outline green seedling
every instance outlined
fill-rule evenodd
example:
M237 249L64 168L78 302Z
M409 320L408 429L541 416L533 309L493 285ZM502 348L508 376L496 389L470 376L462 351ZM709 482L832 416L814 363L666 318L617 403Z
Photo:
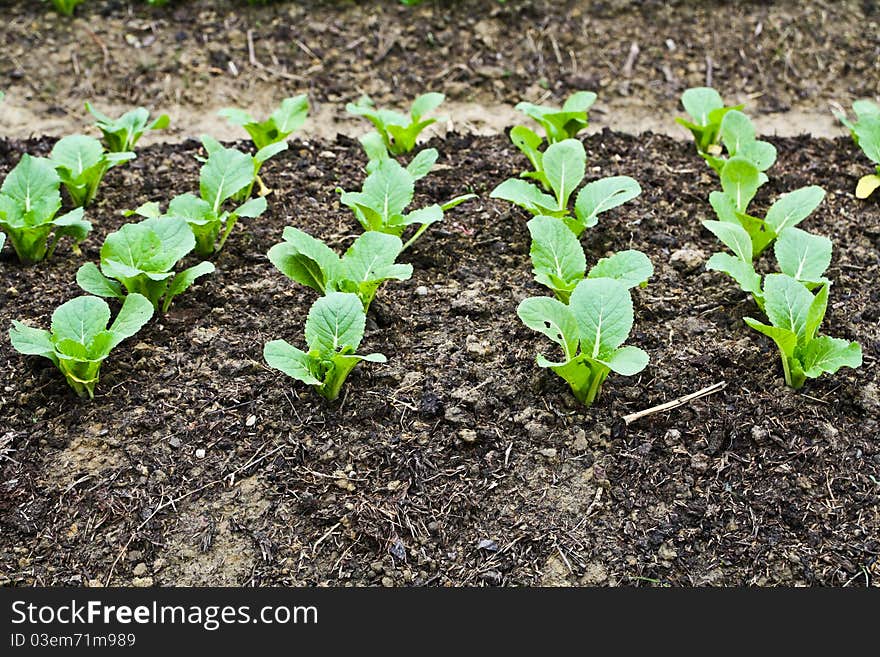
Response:
M385 356L377 352L363 356L355 354L363 338L366 318L361 301L355 293L332 292L314 302L309 312L305 327L305 338L309 349L306 353L282 340L275 340L267 343L264 348L264 358L269 365L302 382L314 387L319 394L331 401L337 398L344 383L351 370L361 361L380 363L386 362Z
M744 318L747 325L770 338L776 343L781 357L786 385L798 390L804 385L807 378L817 378L824 373L834 374L842 367L858 368L863 363L860 344L841 339L818 335L818 330L826 314L830 284L825 281L815 296L801 283L786 274L771 274L765 277L763 291L764 311L770 322L770 326L750 317Z
M296 228L286 227L283 233L284 241L271 247L268 253L269 259L280 271L293 280L314 289L323 295L336 291L357 294L366 312L378 289L387 280L409 280L413 271L412 265L395 263L404 246L398 236L372 231L361 234L341 257L323 242Z
M125 153L133 151L137 143L146 131L166 129L170 123L169 116L164 114L151 121L149 111L143 107L139 107L124 114L116 120L100 112L87 102L84 107L97 119L96 126L102 131L105 148L111 153Z
M74 239L74 249L86 238L91 229L91 224L83 219L84 212L81 207L59 217L55 217L61 206L60 179L52 162L43 158L35 158L25 154L5 179L0 190L0 227L8 237L20 261L26 264L33 264L51 256L61 238L66 236Z
M639 184L632 178L625 176L606 177L589 183L580 190L575 201L573 217L569 208L569 200L584 179L586 168L586 154L582 143L575 139L567 139L549 146L542 156L544 170L551 194L544 193L538 186L518 178L512 178L503 182L492 191L491 197L506 200L537 216L552 216L561 219L576 236L598 223L599 214L618 206L638 196L642 192Z
M880 105L866 99L853 102L853 111L856 116L856 123L851 122L844 113L835 111L835 115L850 131L856 145L860 147L865 155L876 164L876 173L863 176L859 179L856 189L856 197L860 199L866 199L880 187Z
M598 97L594 92L580 91L572 94L565 102L561 109L555 107L524 102L517 104L515 109L532 119L544 129L548 145L568 139L573 138L580 132L588 127L588 111Z
M363 147L368 159L366 170L369 175L387 161L392 159L386 148L380 135L376 132L372 131L360 137L359 140ZM416 181L429 174L440 155L434 147L420 150L412 159L406 168Z
M748 234L751 243L752 259L757 258L777 237L785 229L797 225L809 216L824 200L825 192L822 188L814 185L801 188L782 195L771 205L763 219L748 213L748 207L761 184L761 174L752 162L735 156L723 168L721 174L722 191L711 192L709 199L719 221L704 221L703 225L718 236L718 223L738 225Z
M588 278L579 282L572 292L568 305L550 297L535 297L526 299L519 304L517 313L526 326L545 335L563 349L563 360L556 362L550 361L541 354L537 356L537 365L551 369L566 381L577 399L588 406L594 402L610 371L626 376L632 376L642 371L648 363L648 354L636 347L623 345L632 327L634 318L632 299L625 283L609 278Z
M108 170L137 157L133 152L107 152L99 140L83 135L73 135L60 139L51 151L50 158L57 170L61 180L67 190L74 205L80 207L87 207L94 199L100 184Z
M255 146L258 150L273 144L286 141L289 135L301 127L307 118L309 107L307 95L299 95L284 99L279 107L265 121L259 121L243 110L234 108L224 108L218 114L228 120L231 124L243 127L250 136Z
M442 220L445 212L468 200L475 198L474 194L459 196L443 204L434 204L406 213L406 208L413 201L416 177L423 169L414 173L400 165L396 160L388 159L377 165L365 180L361 192L347 192L337 187L342 203L352 209L359 222L366 231L376 231L400 237L409 226L418 226L415 232L403 246L404 250L410 246L433 224Z
M446 98L442 93L425 93L414 100L408 116L392 110L377 109L374 103L368 96L364 96L355 103L348 103L345 108L349 113L366 118L373 124L388 151L396 157L414 149L418 136L425 128L441 119L424 117L436 109Z
M688 129L692 134L699 153L717 156L721 154L720 142L722 121L727 113L733 110L742 110L744 106L740 105L729 107L725 107L723 100L715 89L708 87L699 87L686 90L681 97L682 104L690 119L676 118L676 122Z
M153 315L154 308L146 298L138 294L130 294L125 300L116 318L108 329L111 313L107 302L92 296L80 296L59 306L53 313L50 331L34 328L17 321L13 322L9 335L13 347L22 354L40 356L51 360L64 375L71 388L81 397L93 398L102 363L119 343L136 334Z
M645 287L653 272L653 266L646 255L636 250L627 250L599 260L587 273L585 254L579 240L564 224L554 217L538 216L527 222L531 238L530 256L536 281L552 290L557 298L564 303L568 302L572 291L584 279L608 278L618 280L628 289L637 286Z
M288 149L287 141L282 141L270 144L260 149L252 156L233 149L227 148L211 137L204 135L201 139L208 156L204 164L210 163L213 156L215 161L209 174L215 180L210 184L217 185L219 191L224 194L245 177L243 164L246 157L251 167L250 180L230 196L223 197L241 203L245 201L251 197L255 182L259 188L259 196L263 197L269 195L272 190L266 187L259 175L259 171L264 163L279 153Z
M195 238L185 219L174 217L152 217L137 223L124 225L121 229L108 235L101 249L100 269L93 263L87 263L81 266L75 279L82 289L97 296L124 299L127 292L141 294L147 298L156 309L166 313L174 298L186 290L198 277L214 272L214 264L205 261L177 273L173 270L181 259L195 248Z

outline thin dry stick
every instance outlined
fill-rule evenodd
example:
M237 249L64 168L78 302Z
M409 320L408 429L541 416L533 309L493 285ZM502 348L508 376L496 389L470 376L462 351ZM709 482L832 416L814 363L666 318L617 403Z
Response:
M726 381L721 381L698 391L678 398L672 401L661 404L641 411L626 415L622 419L628 425L637 420L643 417L673 409L687 404L695 400L718 392L726 387Z

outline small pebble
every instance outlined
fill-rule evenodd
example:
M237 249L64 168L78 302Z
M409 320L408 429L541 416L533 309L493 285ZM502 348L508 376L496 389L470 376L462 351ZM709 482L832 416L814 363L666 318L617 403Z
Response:
M196 458L197 458L201 459L205 457L206 453L205 449L201 448L200 448L196 450L195 454Z

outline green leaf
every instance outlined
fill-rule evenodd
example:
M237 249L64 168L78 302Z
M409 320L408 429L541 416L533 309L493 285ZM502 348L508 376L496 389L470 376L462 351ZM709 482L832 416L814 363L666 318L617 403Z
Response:
M120 264L129 269L141 273L165 273L194 248L195 239L186 221L175 217L162 217L160 218L149 218L137 223L124 225L119 230L108 235L101 249L102 270L109 276L114 277L107 269L114 269L114 264Z
M52 223L55 228L56 237L67 236L72 237L77 244L86 239L92 228L91 223L83 219L84 209L79 207L66 214L54 219Z
M317 386L322 382L311 372L315 366L314 360L311 356L282 340L273 340L264 345L264 358L270 366L281 371L291 377L309 385Z
M169 306L173 299L191 286L197 278L215 272L215 266L210 262L204 261L196 265L180 272L174 276L165 295L165 299L163 307L163 312L167 312Z
M527 225L532 239L530 253L535 280L553 290L570 292L583 277L586 267L586 259L582 248L576 236L558 218L539 216L530 220Z
M490 197L505 200L524 209L528 212L535 215L548 215L557 211L557 201L551 196L540 191L539 187L520 179L512 178L502 182L491 192Z
M102 297L118 298L121 299L125 297L120 283L108 278L101 273L97 266L93 263L85 263L78 270L76 276L76 282L86 292Z
M544 153L542 160L545 176L556 197L557 205L555 209L559 211L566 211L569 199L574 190L579 186L585 175L586 154L582 143L575 139L567 139L550 145Z
M529 328L543 334L562 347L564 355L563 363L570 361L577 355L579 339L578 323L568 306L558 300L548 297L532 297L524 300L518 305L517 313L523 323ZM554 366L549 364L545 366Z
M738 110L733 110L725 114L721 124L721 132L722 140L728 152L731 157L738 155L742 146L756 141L756 133L755 128L750 119L742 112Z
M616 280L622 283L628 288L645 285L654 272L653 266L649 258L642 252L635 250L626 250L613 254L612 256L600 259L596 265L592 267L587 275L588 278L607 278Z
M691 117L696 125L703 127L710 125L710 113L715 110L724 108L723 100L717 91L709 87L697 87L688 89L682 94L681 101L685 110Z
M528 159L541 183L549 185L543 175L542 154L540 149L543 144L543 139L533 131L526 127L522 126L516 126L511 129L509 134L511 141Z
M90 296L80 296L69 301L58 307L52 315L51 330L53 337L53 341L70 340L85 346L90 344L96 335L105 330L110 318L110 310L106 302L96 297Z
M271 143L259 149L253 157L253 161L260 165L264 163L276 155L288 149L289 147L286 141L281 141L279 142Z
M406 168L409 173L416 181L426 176L430 172L437 160L439 155L437 150L433 148L424 149L417 153Z
M4 202L0 206L0 218L4 218L13 225L22 226L35 226L48 222L61 207L61 197L59 191L60 180L53 165L49 160L24 154L18 163L6 177L0 189L0 198Z
M855 138L858 144L866 156L874 162L880 164L880 116L871 114L873 115L860 116L858 122L854 127Z
M338 280L342 277L342 269L341 260L334 251L321 241L296 228L286 227L283 234L284 242L274 245L268 252L269 260L283 273L294 281L312 288L323 294L328 290L328 283Z
M372 131L360 137L359 140L368 158L368 163L366 169L368 174L373 172L378 165L390 158L382 136L377 131Z
M762 297L761 278L756 272L751 260L744 261L727 253L714 253L706 263L706 269L723 272L735 279L741 289L758 297Z
M54 346L50 332L45 330L33 328L13 319L13 326L8 333L13 347L19 352L25 355L35 355L45 357L55 361Z
M98 140L84 135L72 135L63 138L56 143L51 152L50 158L56 165L64 178L74 181L79 181L85 172L100 164L104 157L104 148Z
M625 376L632 376L642 371L647 365L649 361L649 357L647 353L637 347L631 346L624 346L614 351L599 361L600 362L616 373Z
M285 98L277 109L272 113L271 118L281 138L285 138L290 134L300 128L304 123L307 117L309 109L308 95L302 94L293 97Z
M595 93L587 91L581 91L573 94L566 101L561 109L524 102L519 103L515 109L525 114L537 122L544 129L549 144L553 144L575 136L579 132L587 127L588 123L587 112L597 98Z
M582 353L591 359L603 359L619 347L627 338L632 327L634 317L633 306L629 291L625 285L614 279L596 278L582 280L572 292L569 304L571 311L578 323Z
M825 336L821 336L809 342L806 347L803 357L803 368L806 375L811 378L817 378L823 373L835 373L842 367L856 368L862 366L862 355L861 348L858 343Z
M825 237L811 234L798 228L786 228L779 235L774 246L774 252L781 272L799 281L817 283L821 281L825 272L830 264L832 255L832 241Z
M762 141L752 141L746 143L741 146L736 155L749 161L760 171L765 171L771 167L775 162L777 157L777 151L775 147L768 142Z
M228 122L234 125L243 126L253 123L259 123L247 112L237 108L223 108L216 113L221 117L226 118Z
M743 158L732 157L725 165L720 174L723 192L733 199L736 209L741 212L745 211L760 186L760 172L753 163Z
M737 224L741 223L738 216L735 200L724 192L712 191L709 197L710 204L719 220L726 223Z
M617 207L641 194L641 188L638 182L627 176L616 176L604 178L588 183L578 194L575 206L575 214L580 224L585 228L595 226L598 222L598 215L610 209Z
M795 226L812 213L824 199L825 191L820 187L814 185L798 189L780 196L772 205L767 212L765 221L778 236L784 229Z
M769 326L749 317L745 317L744 320L747 325L753 329L771 338L776 343L784 361L793 357L798 341L798 336L792 331L784 328L773 326Z
M333 292L317 300L309 311L305 328L305 337L310 349L325 356L343 351L356 351L363 337L365 326L365 314L360 300L356 294Z
M739 259L745 262L751 262L753 258L753 251L752 240L748 232L742 226L737 223L731 223L724 221L709 221L702 221L704 226L729 248L730 248Z
M234 210L233 214L238 217L253 218L259 217L261 215L267 210L267 202L264 196L250 199Z
M803 339L806 333L808 318L814 298L810 292L803 284L784 274L770 274L765 277L764 286L765 311L772 324L776 327L791 331L797 335L799 339Z
M116 318L109 329L112 336L107 353L124 340L136 334L153 316L154 310L152 303L145 296L135 293L127 296Z
M436 109L445 99L445 94L434 92L430 92L419 96L414 101L411 107L410 114L416 123L424 116Z
M407 226L415 224L428 225L443 220L443 212L439 205L435 204L418 209L405 215L398 215L390 222L389 226Z
M254 182L255 178L254 160L251 156L233 149L222 148L211 150L207 161L200 171L200 196L209 204L216 215L224 202Z
M814 339L817 334L825 315L827 308L829 293L830 283L826 281L822 285L812 301L807 314L806 324L804 332L804 343Z
M411 277L413 270L412 265L406 264L398 264L394 262L404 247L399 237L377 232L367 232L358 237L345 253L342 259L342 265L345 277L360 284L380 283L386 279L406 280Z
M366 179L361 192L344 192L339 200L350 207L361 209L368 221L367 230L377 230L390 223L393 218L402 214L404 210L412 201L414 193L414 180L412 175L395 160L390 159L381 163Z

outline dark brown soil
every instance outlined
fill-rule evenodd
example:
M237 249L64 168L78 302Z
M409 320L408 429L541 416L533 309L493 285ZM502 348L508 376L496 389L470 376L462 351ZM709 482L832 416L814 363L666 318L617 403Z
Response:
M218 271L178 298L171 310L118 348L105 365L95 402L78 400L47 361L22 357L0 338L0 458L0 576L10 584L263 585L768 584L877 585L880 548L880 386L876 367L880 311L880 204L853 198L854 183L867 165L848 140L776 139L781 155L756 203L759 209L779 193L813 182L828 190L827 200L804 227L834 239L833 297L824 328L829 334L861 341L865 366L812 381L799 393L786 389L774 346L742 324L742 316L758 312L730 280L701 266L718 242L700 226L715 179L690 145L652 134L636 137L605 131L586 140L591 176L629 174L646 190L640 198L608 214L583 239L591 261L625 247L649 254L657 271L648 288L636 292L637 320L630 342L648 351L652 362L639 378L610 377L598 405L586 410L574 403L563 382L534 365L534 354L549 346L515 319L518 300L545 292L531 280L524 214L486 196L495 184L521 170L522 158L504 139L457 135L436 143L443 166L419 184L420 204L472 190L481 198L453 211L412 249L413 279L385 286L373 306L363 349L387 354L389 365L359 367L338 403L328 403L261 362L262 344L277 337L300 344L304 317L315 295L276 272L264 255L286 225L296 225L342 248L359 230L333 189L359 187L364 157L352 141L297 143L264 170L273 193L267 217L239 226L216 262ZM104 236L125 222L118 211L197 188L197 143L146 147L132 165L112 171L90 216L97 229L77 257L64 245L50 263L21 268L6 248L0 261L0 327L15 318L45 327L54 306L78 294L73 275L82 262L95 259ZM675 411L650 416L622 430L619 417L724 380L725 391ZM24 152L43 153L52 145L47 142L0 142L0 175Z
M600 99L592 116L597 124L633 132L642 125L662 131L655 117L673 117L682 91L689 86L712 84L728 98L747 102L752 113L796 111L795 129L810 130L810 116L823 118L822 135L836 129L827 104L880 94L880 7L875 0L753 2L626 0L514 0L502 4L494 0L428 1L417 7L404 7L395 0L371 2L280 2L250 8L241 0L194 0L151 9L143 2L91 0L78 8L76 20L58 17L41 2L1 2L5 25L0 38L0 87L9 93L0 127L16 137L81 131L89 120L82 106L86 100L117 111L137 103L172 113L176 133L194 137L199 130L217 133L216 109L232 103L265 113L285 94L308 92L313 105L311 129L331 139L345 103L366 92L382 103L399 104L428 89L445 92L452 103L512 105L521 100L561 99L578 88L598 91ZM791 134L791 120L773 124Z

